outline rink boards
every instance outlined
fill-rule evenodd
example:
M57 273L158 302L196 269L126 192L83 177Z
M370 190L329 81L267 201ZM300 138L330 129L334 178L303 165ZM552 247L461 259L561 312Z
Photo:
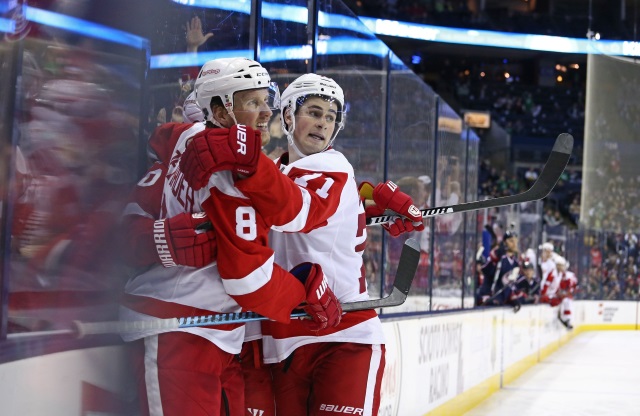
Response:
M384 323L387 338L387 365L384 376L380 415L456 415L464 413L547 356L569 340L574 335L584 330L621 329L638 330L638 302L602 301L574 301L575 329L570 332L557 320L557 309L546 305L528 306L515 313L509 308L500 308L432 315L422 318Z
M385 320L383 324L387 338L387 365L384 374L380 415L418 416L427 414L446 415L462 414L490 395L551 353L580 331L608 329L638 330L638 302L598 301L574 302L576 329L570 333L556 320L557 309L546 305L523 307L516 315L510 308L500 308L435 314L413 319ZM122 404L132 399L135 391L122 347L112 346L62 352L7 363L0 365L0 399L3 414L66 416L98 414L115 415Z

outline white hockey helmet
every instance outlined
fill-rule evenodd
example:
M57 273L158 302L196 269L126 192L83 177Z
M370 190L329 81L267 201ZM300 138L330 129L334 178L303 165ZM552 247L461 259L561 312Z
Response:
M300 157L308 156L301 153L293 141L293 133L295 129L295 120L294 115L298 106L302 104L307 96L316 96L336 101L338 109L336 119L336 126L331 138L325 150L332 145L339 131L344 128L345 115L344 114L344 94L342 89L333 79L316 74L310 73L301 76L294 80L282 93L281 104L283 115L281 119L282 128L286 135L289 143ZM287 126L284 116L284 111L288 106L290 109L292 122L290 126Z
M567 263L565 258L561 256L554 253L554 255L552 258L556 265L557 266L566 267L566 265Z
M548 242L546 242L542 244L538 247L542 250L547 250L552 252L554 251L554 247L552 243Z
M235 120L233 112L233 96L235 92L260 88L269 88L271 100L269 104L271 109L278 109L280 104L279 91L276 83L272 82L268 71L257 62L247 58L221 58L207 61L201 69L195 82L194 87L196 101L203 113L206 120L214 121L210 108L211 98L219 97L231 117Z
M185 120L191 123L201 122L205 120L204 114L203 113L195 98L195 90L188 95L183 104L183 116Z

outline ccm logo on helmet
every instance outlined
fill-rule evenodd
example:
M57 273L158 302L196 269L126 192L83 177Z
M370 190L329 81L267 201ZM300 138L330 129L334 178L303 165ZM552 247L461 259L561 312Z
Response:
M214 74L218 74L220 71L220 69L208 69L210 70L203 71L201 74L201 76L204 76Z
M237 142L238 148L237 152L246 155L246 126L242 125L237 125Z

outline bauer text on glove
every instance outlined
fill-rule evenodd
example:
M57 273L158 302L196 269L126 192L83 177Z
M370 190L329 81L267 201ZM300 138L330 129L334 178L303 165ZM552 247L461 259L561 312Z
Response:
M244 177L251 176L255 171L259 156L261 152L261 132L244 125L234 125L230 129L218 128L208 128L189 139L185 151L180 160L180 169L183 173L186 180L193 189L198 190L205 186L214 172L229 170L236 174Z
M204 213L182 213L170 218L154 221L153 237L158 256L164 267L185 266L200 268L209 264L216 259L217 249L215 234L212 230L204 232L195 231L197 226L209 220Z

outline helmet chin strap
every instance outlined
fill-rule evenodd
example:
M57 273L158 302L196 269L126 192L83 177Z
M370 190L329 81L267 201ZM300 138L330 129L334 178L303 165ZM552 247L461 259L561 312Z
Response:
M232 119L234 123L234 124L238 124L237 120L233 111L233 104L232 97L227 94L226 94L224 100L225 98L225 108L227 112ZM223 126L218 123L219 126L224 128L224 126Z
M209 112L205 113L207 114L206 120L210 121L212 124L218 127L223 128L229 128L224 126L212 115L214 114L208 114ZM227 112L233 120L234 124L238 124L236 117L232 110L227 110Z
M227 111L231 118L233 119L234 123L234 124L238 124L237 120L235 116L235 115L231 109L228 109Z
M223 128L225 127L221 125L216 119L212 118L209 121L216 126L222 128Z
M289 146L292 148L299 158L303 158L307 156L309 155L304 154L297 146L295 143L294 136L293 138L293 133L295 129L295 117L291 117L291 124L290 128L286 131L286 134Z
M292 134L288 133L287 135L288 141L290 146L298 156L298 157L303 158L307 156L309 156L300 151L295 142Z

